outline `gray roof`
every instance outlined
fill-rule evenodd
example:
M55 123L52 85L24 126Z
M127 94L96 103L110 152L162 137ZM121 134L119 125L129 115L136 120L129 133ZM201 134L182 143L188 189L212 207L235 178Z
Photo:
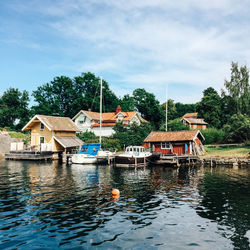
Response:
M54 136L55 140L62 146L65 148L70 148L80 146L83 144L83 141L79 139L79 138L75 136L76 137L72 136Z

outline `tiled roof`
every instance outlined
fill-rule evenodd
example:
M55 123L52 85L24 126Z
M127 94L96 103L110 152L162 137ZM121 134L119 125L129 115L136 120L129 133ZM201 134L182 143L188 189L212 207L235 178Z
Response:
M193 140L197 133L197 132L200 133L199 131L192 130L190 131L179 131L163 132L165 131L159 132L151 132L144 141L145 142L154 142L173 141L189 141Z
M184 118L193 117L197 117L198 115L198 113L196 112L194 113L187 113L183 116Z
M102 123L102 127L112 127L116 125L116 123ZM98 123L94 124L93 123L92 127L100 127L100 124L99 123L97 124Z
M100 118L100 113L96 112L89 111L83 110L82 110L84 113L92 119L95 120L99 120Z
M49 130L54 131L63 131L74 132L81 131L71 119L67 117L56 117L52 116L36 115L30 121L23 129L23 130L27 130L31 129L36 121L39 121L43 123Z
M203 119L191 118L184 118L188 123L193 124L197 124L206 125L209 123L206 123Z
M115 113L116 112L105 112L107 113L102 113L102 121L104 122L106 120L110 121L114 121L114 123L117 119L117 117ZM100 120L100 113L96 112L89 111L83 110L81 111L83 112L92 119L95 120ZM125 116L123 120L126 121L133 119L131 118L137 113L135 112L120 112Z

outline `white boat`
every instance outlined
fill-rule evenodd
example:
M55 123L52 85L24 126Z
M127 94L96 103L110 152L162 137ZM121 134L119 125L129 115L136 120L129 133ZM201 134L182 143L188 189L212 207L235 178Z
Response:
M127 146L125 152L116 156L115 157L115 162L116 166L121 167L128 167L143 166L147 165L148 161L152 158L152 153L145 150L145 148L141 146Z
M84 143L81 147L81 148L77 153L72 156L72 163L83 164L90 164L97 163L97 159L98 153L99 152L101 148L100 143Z

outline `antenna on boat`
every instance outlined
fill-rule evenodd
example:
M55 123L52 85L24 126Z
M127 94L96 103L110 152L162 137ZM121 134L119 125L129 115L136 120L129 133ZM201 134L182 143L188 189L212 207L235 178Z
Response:
M168 90L168 83L166 86L166 125L165 123L166 127L166 128L165 128L167 132L167 124L168 114L167 115L168 109L168 100L167 96L168 92L167 94Z
M101 145L102 137L101 139L102 124L102 77L100 77L100 134L99 141Z

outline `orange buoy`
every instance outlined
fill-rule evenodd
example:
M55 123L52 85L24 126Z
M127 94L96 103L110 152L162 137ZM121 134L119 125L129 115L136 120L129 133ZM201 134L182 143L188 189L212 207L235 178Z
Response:
M120 191L117 189L112 189L112 194L113 198L119 198L120 196Z

